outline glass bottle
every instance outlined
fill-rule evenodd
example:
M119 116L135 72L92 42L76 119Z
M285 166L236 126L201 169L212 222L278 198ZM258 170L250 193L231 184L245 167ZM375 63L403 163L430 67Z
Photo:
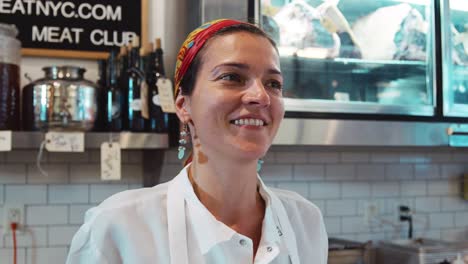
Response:
M159 99L159 94L157 84L159 78L165 77L165 73L163 57L163 52L161 46L161 39L157 38L155 42L156 46L154 51L150 53L149 58L150 62L147 69L147 73L146 78L148 85L148 93L149 119L147 123L147 131L151 132L162 133L168 133L169 119L169 114L164 112L161 107Z
M96 131L107 131L107 124L105 116L106 98L106 90L108 85L107 66L107 59L98 59L98 78L97 83L99 87L97 94L98 110L95 124L93 130Z
M108 74L106 92L106 98L105 121L107 125L107 130L110 131L117 132L122 130L122 116L121 114L122 110L123 96L117 80L117 55L114 49L110 54L107 65L107 70Z
M122 99L121 110L122 130L128 130L127 127L128 122L127 111L124 109L128 109L128 102L126 93L127 89L127 73L128 63L129 59L127 46L120 46L120 50L117 61L118 61L116 70L117 76L116 75L117 81L117 85L121 93Z
M141 87L144 83L144 73L140 69L139 46L139 38L135 37L132 42L132 47L130 51L129 62L130 67L126 70L126 90L125 94L127 103L126 104L127 108L125 109L126 113L127 121L126 129L135 132L143 132L145 129L145 120L142 115Z

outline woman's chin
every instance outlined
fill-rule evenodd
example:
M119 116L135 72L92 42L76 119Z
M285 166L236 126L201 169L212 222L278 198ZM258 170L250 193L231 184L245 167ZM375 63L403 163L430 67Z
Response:
M268 147L262 146L255 146L249 145L251 146L239 146L238 149L240 153L241 158L243 159L252 160L256 160L260 159L265 156L268 150Z

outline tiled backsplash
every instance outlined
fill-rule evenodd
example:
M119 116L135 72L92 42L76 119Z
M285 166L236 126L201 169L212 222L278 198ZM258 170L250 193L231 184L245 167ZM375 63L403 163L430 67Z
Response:
M408 225L398 223L397 208L400 204L408 205L413 211L415 235L448 240L468 240L468 201L461 200L460 187L462 174L468 171L468 150L443 148L330 148L276 147L271 150L265 159L264 167L261 173L263 179L270 186L293 190L310 199L322 210L329 235L360 240L378 240L405 237ZM37 150L0 153L0 209L6 203L25 204L26 231L18 235L18 264L46 264L64 263L71 238L83 221L84 212L114 193L127 189L141 187L142 175L142 151L126 151L122 153L123 165L122 180L117 182L100 182L99 152L95 150L80 154L68 154L44 153L43 166L50 176L41 175L35 165ZM181 168L175 150L166 152L161 181L166 181L175 176ZM12 263L12 236L3 234L3 222L0 222L0 263ZM370 206L375 207L377 216L366 219L366 209ZM3 219L3 210L0 210L0 219Z

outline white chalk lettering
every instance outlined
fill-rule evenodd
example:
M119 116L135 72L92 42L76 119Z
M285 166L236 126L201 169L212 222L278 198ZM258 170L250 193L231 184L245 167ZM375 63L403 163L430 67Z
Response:
M11 1L9 0L0 0L0 13L4 13L8 14L11 13L10 9L11 5Z
M75 32L75 43L78 43L76 44L80 43L80 34L85 30L81 28L71 28L71 30L74 34Z
M70 2L66 2L62 4L61 11L62 15L66 18L71 18L75 16L74 8L74 4ZM67 7L69 7L69 12L67 12Z
M91 16L91 12L92 6L91 5L87 3L83 3L83 4L79 6L78 11L79 16L84 19L89 19ZM88 10L86 15L84 11L84 10L86 7L87 11Z
M22 14L24 15L26 12L24 7L22 1L16 1L13 6L13 10L12 8L11 13L16 13L18 11Z
M103 38L102 40L103 32L101 30L95 29L97 30L93 30L90 35L91 43L92 41L93 45L102 45L103 43ZM96 39L96 35L99 34L100 34L101 39L99 40Z
M115 21L116 20L121 21L122 17L122 15L121 6L117 6L115 10L111 7L113 6L107 6L107 11L108 15L107 19Z
M65 40L69 42L67 43L73 43L72 35L71 34L69 29L68 28L64 28L62 34L60 38L60 43L64 43Z
M46 16L49 16L49 8L41 1L37 1L36 4L36 15L38 15L42 14Z
M81 2L78 4L72 1L60 0L55 1L37 0L0 0L0 13L11 14L16 14L42 16L50 16L57 17L61 16L65 18L75 18L99 20L118 21L122 21L122 7L109 5L84 3Z
M47 31L46 27L42 28L41 32L36 25L33 25L32 30L32 40L35 41L40 41L38 42L46 41L47 37Z
M58 43L59 41L58 36L59 38L59 32L60 28L58 27L48 27L48 42Z
M52 8L53 14L53 16L57 16L59 9L62 3L61 2L57 2L54 6L54 2L50 1L49 2L48 0L47 5Z
M32 6L34 2L35 4L35 0L23 0L24 4L25 2L27 6L27 14L30 15L32 14Z
M91 41L93 45L102 46L102 45L107 46L120 46L128 44L131 39L137 36L137 34L133 32L127 32L111 31L96 29L91 32L90 37Z
M106 18L106 9L104 5L98 4L92 8L92 14L94 19L98 20L102 20Z
M57 27L44 27L40 30L35 24L32 28L32 40L35 41L42 42L63 43L67 42L71 44L80 42L80 36L84 29L80 28L70 28L66 27L62 29L63 28Z

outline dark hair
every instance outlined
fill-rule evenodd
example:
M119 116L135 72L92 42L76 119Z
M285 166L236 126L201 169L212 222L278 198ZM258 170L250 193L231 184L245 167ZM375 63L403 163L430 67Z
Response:
M207 44L205 44L198 53L193 60L191 64L188 68L181 81L180 87L182 95L190 95L192 94L198 72L202 63L202 56L203 58L205 48ZM230 26L221 29L214 34L207 42L208 42L215 37L237 32L247 32L268 39L271 44L275 49L278 52L276 44L274 40L266 33L258 27L252 24L238 24Z

